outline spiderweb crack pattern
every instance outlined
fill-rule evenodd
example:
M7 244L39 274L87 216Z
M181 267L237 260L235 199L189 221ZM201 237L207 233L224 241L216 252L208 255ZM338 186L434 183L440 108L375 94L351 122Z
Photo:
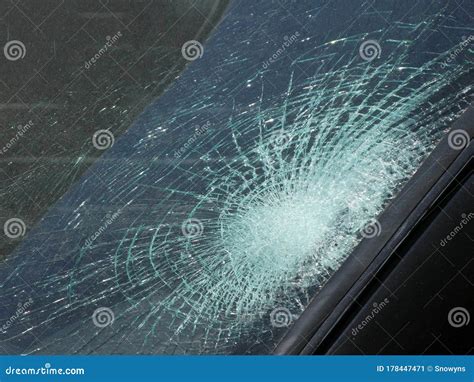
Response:
M263 18L270 12L281 19L286 12L273 3L270 11L252 3L240 2L231 9L221 28L206 46L203 58L193 63L172 88L123 136L46 218L39 230L20 248L10 267L27 280L29 287L9 280L2 285L10 287L1 299L34 291L38 307L10 332L9 342L30 352L53 352L64 347L64 337L81 339L66 350L73 353L262 353L270 351L288 328L272 327L269 314L279 306L298 316L361 240L360 229L379 214L417 169L452 123L466 108L472 95L472 65L453 61L441 72L440 67L455 46L451 44L435 55L426 48L425 33L435 33L439 17L446 9L432 9L433 15L420 14L417 22L395 22L383 30L374 27L372 33L383 43L381 58L367 64L359 55L359 46L368 33L356 32L323 40L319 34L307 35L316 24L305 25L301 39L288 49L285 56L265 69L260 64L273 50L236 47L230 41L250 42L242 18L248 8ZM24 258L32 244L40 245L43 253L57 254L41 278L31 273L31 261ZM114 307L115 321L109 328L91 328L90 315L98 305ZM96 206L122 212L89 246L83 241L102 225L105 213ZM312 12L309 2L299 2L294 11L302 17ZM183 235L183 221L199 222L192 235ZM45 339L25 347L27 331ZM177 158L172 156L193 136L192 145ZM217 81L206 81L210 64L217 74ZM258 46L272 30L269 24L266 36L251 36ZM61 206L77 206L71 213L61 211ZM198 130L210 121L209 128Z

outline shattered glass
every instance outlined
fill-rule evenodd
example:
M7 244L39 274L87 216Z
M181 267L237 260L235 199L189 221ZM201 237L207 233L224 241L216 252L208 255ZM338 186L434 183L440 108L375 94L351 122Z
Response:
M259 354L271 352L284 334L361 240L363 228L377 216L414 173L457 117L468 107L472 93L472 52L470 18L474 5L462 1L460 6L423 0L406 2L375 1L252 1L234 1L213 35L205 44L202 57L191 63L170 89L150 106L43 218L1 267L0 318L5 321L14 316L19 304L32 300L7 329L0 332L0 350L6 353ZM373 42L369 50L360 49L367 40Z

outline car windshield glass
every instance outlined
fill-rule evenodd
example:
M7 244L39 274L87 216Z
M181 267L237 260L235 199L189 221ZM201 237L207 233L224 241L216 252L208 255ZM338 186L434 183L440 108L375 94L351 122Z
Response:
M161 96L149 101L143 112L129 124L123 135L109 128L110 116L99 121L75 155L73 165L81 165L89 149L99 158L44 212L35 224L26 224L23 215L35 207L36 194L26 193L16 197L22 209L11 208L8 193L18 180L13 176L2 178L3 248L16 244L0 264L0 351L4 353L249 354L269 354L310 302L363 238L378 235L383 229L376 219L468 105L472 92L473 3L468 1L448 2L422 0L398 1L274 1L232 0L208 39L200 42L189 36L178 52L187 65ZM104 50L92 63L89 53L80 59L91 67L81 69L87 76L95 67L107 72L106 56L115 55L125 71L131 71L139 57L128 57L126 49L127 28L119 35L109 34L107 41L116 47ZM25 157L39 135L47 134L49 120L38 126L33 117L23 125L24 134L8 146L23 145ZM74 166L67 172L43 173L41 193L51 192L74 172ZM9 66L20 62L23 47L17 42L3 50ZM140 68L149 82L160 69L150 62ZM3 174L18 157L0 160ZM465 138L462 134L452 141L454 147Z

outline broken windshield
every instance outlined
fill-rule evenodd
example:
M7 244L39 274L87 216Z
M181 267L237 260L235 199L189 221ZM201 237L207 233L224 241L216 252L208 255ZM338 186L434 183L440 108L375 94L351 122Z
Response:
M115 138L103 123L90 141L105 152L43 217L37 226L27 229L17 221L17 229L26 230L24 240L0 267L0 318L9 324L0 333L0 348L4 353L105 354L268 354L363 237L377 236L382 228L375 219L420 165L454 121L467 107L472 93L472 4L449 4L421 0L405 2L339 1L267 1L234 0L208 42L192 41L182 49L190 64L163 96L151 103L122 136Z

